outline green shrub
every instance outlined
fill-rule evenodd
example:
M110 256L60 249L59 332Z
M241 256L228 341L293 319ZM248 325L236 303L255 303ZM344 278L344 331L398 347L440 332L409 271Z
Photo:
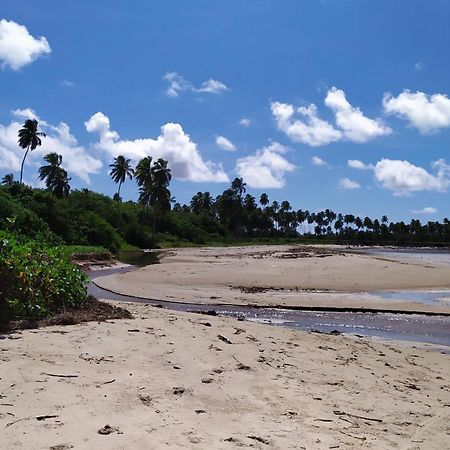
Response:
M67 252L59 247L47 246L41 242L24 240L10 232L0 231L0 318L5 319L13 317L41 317L62 310L66 307L75 307L87 299L87 275L71 264Z

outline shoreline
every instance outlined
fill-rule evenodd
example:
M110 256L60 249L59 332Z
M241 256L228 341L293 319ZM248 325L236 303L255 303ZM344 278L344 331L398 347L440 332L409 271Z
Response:
M147 266L125 273L106 276L96 279L95 284L102 289L119 294L142 299L155 299L159 301L219 305L251 305L262 307L321 309L328 308L353 311L360 310L427 312L433 314L450 313L450 305L433 305L400 299L393 300L376 297L377 291L415 291L450 290L450 266L405 260L396 260L375 256L347 253L342 249L322 248L299 246L259 247L173 249L165 251L160 258L160 264Z

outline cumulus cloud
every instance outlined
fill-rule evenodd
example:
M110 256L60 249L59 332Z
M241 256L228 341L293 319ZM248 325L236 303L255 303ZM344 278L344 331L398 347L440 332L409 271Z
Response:
M325 105L333 110L335 116L336 124L342 131L343 137L353 142L364 143L377 137L390 134L393 131L388 127L379 119L372 119L365 116L360 109L351 105L346 98L345 92L334 87L329 90L325 99Z
M181 75L176 72L171 72L167 73L163 76L163 80L168 81L168 87L165 92L167 96L174 97L179 97L180 92L187 91L202 93L206 93L219 94L223 92L230 90L225 84L218 80L210 79L202 83L202 85L197 89L191 82L187 80Z
M425 69L425 67L424 63L419 61L414 64L414 69L417 71L421 71Z
M96 148L112 157L123 155L131 159L135 164L140 159L149 155L155 159L162 158L168 160L173 176L178 179L199 182L228 182L229 178L220 166L208 161L204 161L196 145L178 123L168 123L162 126L160 135L155 138L140 138L133 140L121 139L116 131L111 130L109 118L101 112L98 112L85 122L86 130L91 133L98 133L99 141L95 144Z
M424 207L424 208L417 210L412 210L413 213L418 214L428 215L432 215L437 213L437 209L433 207Z
M252 123L252 120L248 118L242 118L239 122L239 124L245 127L249 127Z
M336 129L328 122L323 120L318 117L317 108L314 104L304 107L294 108L294 106L289 104L277 102L271 103L271 109L276 121L278 129L285 133L293 142L303 143L314 147L324 145L342 139L342 133ZM294 118L295 113L299 114L298 118Z
M422 134L426 134L435 132L442 128L450 127L450 100L446 94L436 94L429 96L422 91L412 92L405 89L402 93L395 97L388 93L383 96L383 106L386 113L395 115L403 119L408 120L410 125L418 129Z
M361 187L359 182L351 180L352 179L346 178L341 178L339 182L339 186L343 189L358 189Z
M13 111L12 114L15 118L7 125L0 124L0 167L13 171L19 171L24 151L17 144L17 138L18 132L26 119L37 119L42 130L46 132L47 137L42 139L42 145L28 155L26 165L35 167L40 165L44 155L51 152L55 152L63 155L63 164L69 173L69 175L75 175L87 183L89 183L91 175L99 172L103 164L100 160L92 156L86 148L79 145L75 137L71 134L69 126L65 123L61 122L57 125L53 125L39 118L38 116L31 108ZM19 118L21 122L17 121Z
M288 136L292 141L314 146L325 145L336 141L345 140L360 143L366 142L380 136L389 134L393 131L379 119L372 119L364 115L360 109L351 105L346 98L344 91L332 87L328 92L325 99L325 105L333 111L335 118L336 126L320 118L315 104L296 108L291 104L276 102L271 103L272 114L275 118L278 128ZM297 118L293 117L297 113Z
M286 152L287 148L276 142L274 142L269 145L261 149L259 149L252 155L238 159L236 163L236 172L250 187L263 189L266 188L281 188L285 186L285 173L294 171L296 167L283 156Z
M321 158L317 156L313 156L311 160L311 163L316 166L326 166L329 164Z
M51 53L51 48L46 38L42 36L38 38L33 37L29 32L26 27L15 22L2 19L0 22L0 60L2 69L8 66L14 71L18 70L34 61L42 55Z
M442 159L433 162L431 167L435 170L435 174L430 173L422 167L416 166L408 161L402 160L397 160L383 159L378 161L374 168L375 179L380 183L383 188L390 190L397 196L404 196L420 191L432 191L445 192L450 184L450 166Z
M348 166L354 169L361 170L371 170L375 167L371 164L366 164L359 160L348 160L347 162Z
M236 146L229 140L223 136L217 136L215 140L217 146L223 150L232 152L237 150Z

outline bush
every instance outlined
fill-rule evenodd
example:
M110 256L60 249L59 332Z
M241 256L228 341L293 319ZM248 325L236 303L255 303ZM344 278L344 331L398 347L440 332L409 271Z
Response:
M126 233L125 237L127 242L142 249L150 249L155 248L156 244L154 237L144 228L142 226L133 224L134 225L129 226Z
M40 317L62 310L66 307L75 307L87 300L87 286L88 278L83 272L71 264L67 253L61 247L50 247L40 242L34 241L25 241L9 232L0 231L0 318L5 319L13 317Z

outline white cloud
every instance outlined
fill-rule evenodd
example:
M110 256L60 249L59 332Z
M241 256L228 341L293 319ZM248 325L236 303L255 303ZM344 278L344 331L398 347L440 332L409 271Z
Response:
M69 80L62 80L60 84L65 87L67 87L71 88L75 86L75 83Z
M239 124L245 127L250 127L248 126L252 125L252 120L248 118L242 118L239 122Z
M166 95L172 97L178 97L180 92L187 91L202 93L208 93L219 94L223 92L230 90L225 84L218 80L210 79L202 83L201 88L196 88L191 82L187 80L181 75L176 72L171 72L163 75L163 80L167 81L169 85L166 91Z
M425 67L424 63L419 61L414 64L414 69L417 71L421 71L425 69Z
M334 111L337 126L342 130L344 138L353 142L364 143L377 137L390 134L393 131L388 127L379 119L372 119L365 116L360 109L351 105L346 98L345 92L334 87L329 90L325 99L325 105Z
M252 155L238 159L236 163L236 172L251 188L282 188L285 184L285 173L295 171L295 166L284 158L287 148L275 141L268 146L258 150Z
M91 117L85 124L87 132L98 133L100 141L94 145L99 150L105 152L111 157L122 155L132 159L133 163L137 163L139 159L149 155L155 159L162 158L168 160L173 176L178 179L199 182L228 182L229 178L220 165L216 165L208 161L204 161L196 145L184 131L180 124L168 123L162 126L160 135L156 139L148 138L140 138L133 140L127 140L121 139L118 133L110 129L110 122L108 117L99 111Z
M0 22L0 60L2 69L8 66L13 70L18 70L35 60L42 55L51 53L51 49L47 40L45 37L34 38L28 31L26 27L15 22L2 19Z
M410 125L416 128L423 134L432 133L437 131L442 128L450 127L450 100L446 94L436 94L429 96L422 92L412 92L408 90L404 90L401 94L395 97L388 93L383 96L383 106L386 113L395 115L409 121Z
M348 178L341 178L339 182L339 186L343 189L358 189L361 187L359 183Z
M428 215L432 215L437 213L437 209L433 207L424 207L424 208L417 210L412 210L413 213L418 214Z
M211 79L208 80L204 82L203 82L200 88L194 90L201 93L203 92L210 93L219 94L225 91L228 91L229 89L225 84L217 80Z
M237 150L236 146L229 140L223 136L217 136L215 140L217 146L219 147L223 150L232 152Z
M306 107L293 108L295 107L289 104L277 102L271 104L271 109L276 121L278 129L285 133L293 142L303 143L314 147L331 143L342 139L342 133L336 129L329 123L319 118L317 112L317 108L313 103ZM301 117L294 120L294 115L297 111Z
M69 126L66 123L62 122L57 125L50 124L44 120L41 120L33 110L28 108L23 110L16 110L12 112L13 116L21 120L32 119L36 118L39 122L40 127L46 132L47 137L42 138L42 145L35 150L29 153L26 161L26 165L35 167L40 166L44 155L51 152L57 152L63 156L63 164L69 173L69 176L75 175L87 183L89 183L89 176L99 172L103 164L100 160L90 155L86 148L78 145L76 138L71 134ZM0 167L13 171L19 171L24 151L17 144L17 137L19 129L22 127L23 123L13 119L10 124L6 125L0 124ZM26 177L31 178L30 173Z
M319 117L316 105L312 104L306 107L300 107L296 108L290 104L275 102L271 103L271 108L277 124L278 129L284 132L292 141L314 146L325 145L334 142L344 140L360 143L366 142L380 136L389 134L393 131L379 119L372 119L364 115L359 108L353 107L347 100L344 92L333 87L329 90L325 99L325 105L331 109L335 116L336 127ZM293 118L297 112L299 117Z
M371 164L366 164L359 160L348 160L347 162L348 166L354 169L361 170L373 170L374 168L375 167Z
M311 163L316 166L326 166L329 164L321 158L317 156L315 156L311 158Z
M432 163L432 167L435 169L436 173L432 174L423 168L413 165L409 161L382 159L376 163L374 170L375 178L383 188L390 190L397 196L404 196L420 191L432 191L445 192L450 184L450 165L446 164L445 160L441 159Z

